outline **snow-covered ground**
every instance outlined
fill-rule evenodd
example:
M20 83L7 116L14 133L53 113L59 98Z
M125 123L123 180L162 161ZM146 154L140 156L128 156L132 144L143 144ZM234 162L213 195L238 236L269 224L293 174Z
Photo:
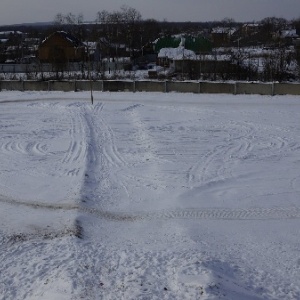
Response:
M61 93L0 92L0 299L106 299L247 299L300 299L300 98L291 96L279 97L145 93L95 93L93 107L88 93Z

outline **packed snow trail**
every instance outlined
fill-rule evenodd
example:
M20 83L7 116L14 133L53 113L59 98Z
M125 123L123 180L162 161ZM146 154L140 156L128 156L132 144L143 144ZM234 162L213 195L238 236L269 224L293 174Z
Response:
M93 107L86 93L4 93L0 96L0 207L1 237L0 254L1 268L0 299L253 299L300 299L299 259L296 251L299 247L300 197L299 159L300 155L300 103L296 97L277 97L138 93L95 93Z

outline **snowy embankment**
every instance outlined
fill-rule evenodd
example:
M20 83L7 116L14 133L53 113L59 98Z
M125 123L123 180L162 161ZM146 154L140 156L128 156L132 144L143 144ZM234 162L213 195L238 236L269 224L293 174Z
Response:
M89 100L89 93L68 93L54 92L36 93L0 92L0 262L0 299L231 299L300 299L300 283L299 229L300 221L300 99L292 96L279 97L145 93L95 93L93 107Z

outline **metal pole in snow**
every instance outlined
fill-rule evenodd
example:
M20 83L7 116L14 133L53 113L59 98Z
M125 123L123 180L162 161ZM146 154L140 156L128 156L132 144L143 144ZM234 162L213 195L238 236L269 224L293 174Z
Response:
M88 70L89 76L90 86L91 100L92 106L93 104L93 91L92 86L91 71L91 66L90 55L89 46L88 49Z
M93 95L92 82L91 77L90 80L90 84L91 98L91 102L93 106Z

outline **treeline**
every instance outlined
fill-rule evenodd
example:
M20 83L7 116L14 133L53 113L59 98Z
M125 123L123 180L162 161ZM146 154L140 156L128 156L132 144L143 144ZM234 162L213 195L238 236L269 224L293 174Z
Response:
M68 31L88 46L88 54L96 51L95 47L99 47L102 59L112 60L117 62L119 57L130 57L132 66L137 65L140 58L148 54L156 55L153 44L158 38L180 35L200 36L204 37L212 43L212 51L208 53L196 52L197 58L193 61L184 61L179 68L180 72L173 74L174 78L208 80L245 80L276 81L299 80L300 76L300 42L296 43L290 39L282 39L282 34L286 29L295 28L300 36L300 19L289 21L282 18L267 18L255 23L258 31L249 33L243 31L244 24L229 18L220 21L208 22L178 22L158 21L154 19L144 19L139 11L134 8L124 5L119 10L111 11L101 10L96 12L94 20L87 22L82 14L67 13L67 14L58 13L51 24L39 24L28 26L22 25L11 27L1 27L0 31L11 30L20 31L26 34L11 34L7 42L3 43L0 40L0 62L4 63L8 58L16 63L25 62L19 58L34 54L42 40L55 31ZM221 27L229 29L238 28L230 37L220 41L214 40L213 35L213 28ZM104 63L99 60L95 74L103 80L106 69L112 69L108 62ZM251 48L261 48L260 54L251 50ZM221 55L228 56L226 61L220 61ZM171 75L160 74L159 78L166 78ZM84 75L86 70L82 66L81 70ZM69 78L72 71L66 70ZM206 60L210 54L210 60ZM94 56L88 59L94 60Z
M131 55L133 56L134 49L140 49L152 42L159 36L162 30L161 24L157 21L153 19L143 20L140 12L134 8L124 5L117 11L109 12L105 10L97 12L96 19L92 22L85 22L82 14L76 15L71 13L65 14L56 14L54 21L54 30L66 29L82 41L98 41L102 39L102 42L108 45L115 45L116 50L126 47L130 49ZM109 56L111 53L107 53Z

